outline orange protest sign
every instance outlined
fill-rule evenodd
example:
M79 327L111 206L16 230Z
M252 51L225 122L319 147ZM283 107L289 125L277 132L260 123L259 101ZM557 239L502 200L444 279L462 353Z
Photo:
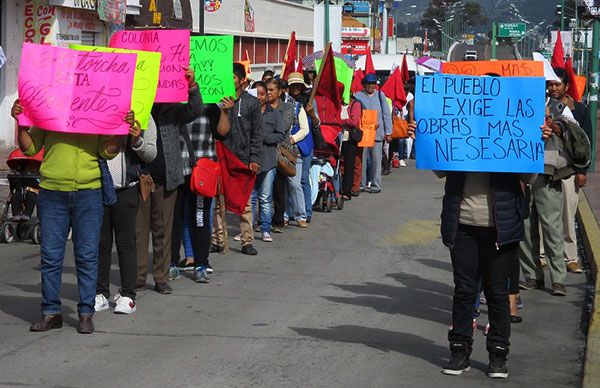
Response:
M236 61L236 63L239 63L243 65L244 66L247 77L251 75L252 74L251 69L251 62L248 60L243 60L239 61Z
M580 103L585 91L587 80L585 76L576 75L575 78L575 82L577 86L578 97L577 99Z
M378 124L377 111L375 110L367 110L365 109L362 111L360 128L363 133L362 141L358 143L358 147L369 148L375 146L376 129Z
M525 60L502 60L498 61L476 61L454 62L446 62L442 64L442 73L448 74L469 75L481 76L487 74L496 74L502 76L536 76L543 77L544 73L543 62L539 61Z

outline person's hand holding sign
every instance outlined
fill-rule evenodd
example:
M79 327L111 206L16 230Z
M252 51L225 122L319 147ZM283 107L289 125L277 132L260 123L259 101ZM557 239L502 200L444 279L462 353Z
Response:
M221 111L218 124L217 125L217 132L222 136L227 136L229 133L231 127L228 114L234 106L235 100L231 97L223 97L217 105Z
M415 134L417 126L417 125L415 121L410 121L412 122L409 122L407 131L410 138L415 139Z
M193 70L189 68L184 68L186 69L185 73L185 77L188 83L188 87L189 89L193 89L194 87L198 87L198 85L196 81L195 80L195 74Z
M250 169L251 170L255 173L259 173L258 172L260 168L260 165L258 163L252 162L248 165Z

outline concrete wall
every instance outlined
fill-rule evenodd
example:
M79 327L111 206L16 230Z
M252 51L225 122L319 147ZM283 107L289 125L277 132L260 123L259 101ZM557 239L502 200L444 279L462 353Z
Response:
M221 9L213 13L205 13L205 32L212 34L228 34L240 36L250 36L272 38L289 38L291 31L296 31L297 40L313 40L313 8L280 0L249 0L254 12L256 32L244 32L244 0L230 0L223 1Z

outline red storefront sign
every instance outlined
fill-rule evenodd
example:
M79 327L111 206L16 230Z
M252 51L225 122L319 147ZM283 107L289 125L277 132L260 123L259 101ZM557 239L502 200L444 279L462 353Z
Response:
M342 54L365 55L368 53L369 44L369 40L347 40L342 40L341 51Z

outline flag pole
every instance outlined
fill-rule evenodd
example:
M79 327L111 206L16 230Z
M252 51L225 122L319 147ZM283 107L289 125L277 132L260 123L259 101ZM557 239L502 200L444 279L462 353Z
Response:
M281 74L282 78L284 73L285 75L286 65L286 64L288 60L288 54L290 46L292 40L292 36L295 32L296 31L292 31L292 32L288 41L288 42L285 53L284 60L282 67Z

